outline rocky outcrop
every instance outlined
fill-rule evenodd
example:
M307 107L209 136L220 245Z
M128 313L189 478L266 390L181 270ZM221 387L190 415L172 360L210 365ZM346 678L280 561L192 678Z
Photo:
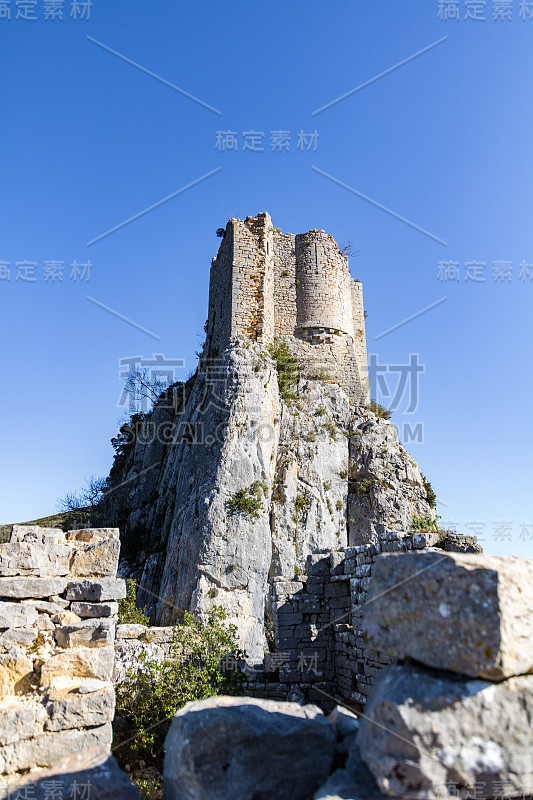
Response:
M112 739L111 722L114 716L115 700L111 679L114 659L114 641L116 617L108 614L113 608L110 603L104 604L102 616L98 614L98 599L114 600L125 596L124 581L115 578L119 554L118 530L64 531L27 526L15 526L9 543L0 546L0 791L16 788L29 770L52 767L63 758L91 748L102 748L108 757ZM80 598L79 585L84 587L82 595L90 595L92 600L89 618L84 619L72 610L78 606L69 599Z
M280 800L306 800L326 778L331 769L335 749L336 735L334 726L316 706L232 697L214 697L206 700L188 703L174 717L165 744L164 786L166 800L204 800L209 797L213 800L247 800L270 797Z
M138 601L148 607L153 623L170 625L185 611L206 612L212 605L223 605L230 623L236 624L242 645L253 660L261 659L266 648L263 628L269 579L303 572L307 556L317 549L328 550L376 540L388 520L395 520L402 530L409 531L413 515L432 516L420 471L400 444L394 427L362 407L351 406L342 388L322 380L300 379L292 402L283 401L278 388L276 364L265 347L240 339L213 364L201 361L197 372L184 387L166 394L134 431L124 431L112 476L111 509L124 532L122 574L136 577L140 588Z
M497 680L533 671L533 616L524 611L533 605L533 561L518 558L415 551L407 556L387 555L378 560L373 573L363 620L369 646L400 658L410 657L429 666L450 670L469 676Z

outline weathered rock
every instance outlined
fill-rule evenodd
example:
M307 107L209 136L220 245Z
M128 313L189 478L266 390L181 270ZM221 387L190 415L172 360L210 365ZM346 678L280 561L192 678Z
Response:
M533 561L519 558L456 554L433 551L383 555L375 564L369 595L364 609L363 624L367 632L369 647L399 658L408 656L433 667L447 669L466 675L496 680L533 671L533 614L523 612L533 606Z
M44 725L45 731L58 731L77 728L97 727L112 721L115 707L115 694L111 684L104 684L104 687L90 693L75 691L50 693L46 707L48 718Z
M304 800L323 782L331 767L335 743L335 729L317 707L246 698L215 697L203 701L188 703L175 715L166 739L164 776L166 800L196 799L225 800L250 800L261 797L274 797L278 800Z
M74 529L69 531L67 535L68 541L75 542L81 542L92 543L112 539L119 541L120 537L120 532L118 528L87 528L85 529Z
M479 554L483 552L482 546L477 543L477 537L459 534L447 531L444 540L444 550L451 552L475 553Z
M18 741L0 748L0 773L10 773L40 767L50 767L66 757L92 747L104 747L109 752L112 740L112 734L111 723L99 727L82 730L68 730L56 732L48 732L34 738Z
M42 726L45 716L45 709L36 702L20 696L2 697L0 720L0 746L4 746L37 734L42 731Z
M81 617L71 611L66 610L62 610L58 613L57 613L51 618L54 625L61 625L65 626L69 625L73 625L81 621Z
M0 650L4 651L13 646L21 646L26 647L31 645L37 636L39 631L35 628L10 628L0 633Z
M139 624L128 623L126 624L119 624L116 628L116 640L129 639L137 639L148 630L147 626Z
M60 528L46 528L34 525L14 525L10 537L10 543L21 542L30 543L34 545L46 545L65 544L65 534Z
M91 603L101 602L110 600L123 599L126 595L126 588L125 581L122 579L107 577L103 577L96 580L85 580L69 582L66 597L67 600L74 601L87 601Z
M33 599L21 600L21 604L25 606L30 606L34 608L38 611L47 613L51 615L54 615L62 613L68 605L64 600L62 604L55 600L51 601L41 599L35 600Z
M39 577L60 576L68 574L71 549L65 545L49 544L42 546L26 542L22 543L15 542L0 545L0 576L35 576Z
M140 656L161 662L165 659L166 654L164 645L142 641L135 639L123 639L117 641L115 645L115 661L113 675L113 680L114 684L122 683L130 670L136 673L142 670L143 662Z
M117 571L120 548L120 541L116 538L104 538L96 541L81 541L77 538L73 542L70 569L70 575L83 577L108 576L115 576Z
M33 664L31 660L20 653L0 653L0 696L5 695L22 694L28 691L33 677Z
M413 665L386 667L376 680L363 717L357 741L363 758L385 793L411 799L438 800L451 796L460 796L495 797L505 785L505 796L528 795L533 791L533 734L531 728L533 713L533 676L514 677L497 684Z
M95 679L87 679L82 682L78 688L78 692L81 694L88 694L105 688L109 685L106 682Z
M26 775L8 787L10 797L26 797L35 800L51 800L51 787L54 787L55 797L64 800L72 796L73 786L77 786L80 794L89 787L87 800L141 800L139 789L132 783L127 774L120 769L117 763L105 747L92 747L60 759L52 769L42 770Z
M23 599L24 598L42 598L61 593L66 589L68 579L61 577L0 577L0 597Z
M110 681L113 669L114 655L113 646L94 648L81 648L52 656L41 666L41 686L58 689L78 686L83 678L94 678L105 681Z
M171 625L187 610L204 616L214 605L224 606L229 622L237 626L239 640L251 660L261 660L267 645L264 636L265 604L268 578L293 575L296 567L303 572L307 556L317 549L329 549L375 540L381 530L410 528L413 513L431 516L419 468L399 443L395 428L363 408L351 406L346 393L337 385L304 378L296 385L297 401L288 405L280 398L274 361L264 346L238 339L217 359L216 385L210 384L202 367L181 393L172 396L172 403L158 403L142 423L120 471L112 472L117 487L109 497L129 510L123 532L123 551L128 553L128 562L121 562L124 576L137 578L139 604L147 608L153 623ZM229 501L241 490L258 491L262 508L257 519L230 508ZM358 468L375 470L375 485L355 509ZM351 438L349 453L349 433L355 428L359 432ZM142 528L147 532L141 540L136 532ZM153 432L166 431L165 440ZM356 469L350 481L350 464ZM216 395L216 404L205 400Z
M116 616L118 613L118 603L111 601L104 603L73 602L71 605L71 611L81 618L90 618Z
M359 719L357 715L345 707L337 705L328 715L328 719L332 722L336 729L338 740L342 739L351 734L359 731Z
M114 643L115 624L112 621L103 619L89 619L77 623L56 628L54 632L55 638L59 646L66 648L85 646L83 647L103 647Z
M363 760L356 742L352 739L351 744L344 768L335 770L323 785L314 793L313 800L384 800L384 796L378 787L375 779ZM393 799L397 798L396 794Z
M19 603L5 602L0 602L0 629L15 628L20 628L33 625L37 619L37 613L36 609Z
M413 515L426 518L434 516L435 512L429 506L421 472L415 460L400 443L396 429L389 421L369 415L353 419L357 434L350 438L350 464L349 468L350 490L348 505L349 545L356 545L378 541L380 535L389 530L410 531Z

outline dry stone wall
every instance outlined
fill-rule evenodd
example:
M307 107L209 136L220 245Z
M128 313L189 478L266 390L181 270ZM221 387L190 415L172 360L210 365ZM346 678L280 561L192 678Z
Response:
M9 543L0 545L0 793L30 770L49 768L61 759L93 747L110 752L115 701L112 682L117 599L125 597L125 582L116 578L120 546L118 529L87 529L68 532L31 526L14 526Z
M372 582L373 569L382 554L415 551L430 551L441 555L454 551L478 553L482 550L473 537L447 533L413 533L405 536L395 532L385 532L376 543L314 553L307 558L306 574L291 579L275 578L270 581L270 607L275 638L275 651L266 657L263 667L250 670L249 694L277 699L299 698L325 705L334 697L338 697L363 708L374 680L383 668L392 662L392 657L368 645L362 627L362 614Z

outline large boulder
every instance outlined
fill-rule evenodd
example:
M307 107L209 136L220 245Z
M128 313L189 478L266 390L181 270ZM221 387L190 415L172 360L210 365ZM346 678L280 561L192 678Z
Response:
M378 559L374 567L368 598L363 613L363 626L367 634L369 647L398 658L410 657L429 666L451 670L465 675L496 680L533 671L533 614L527 612L533 605L533 559L427 551L385 555Z
M273 797L277 800L306 800L324 782L332 765L336 738L335 727L316 706L239 697L216 697L201 701L188 703L174 717L165 744L164 786L166 800L248 800Z
M528 796L533 792L533 733L530 725L533 714L533 676L514 677L500 683L469 679L449 672L431 670L420 665L396 665L385 668L376 680L362 720L357 742L364 760L374 775L381 790L388 795L427 800L441 800L448 797L475 797L480 798Z

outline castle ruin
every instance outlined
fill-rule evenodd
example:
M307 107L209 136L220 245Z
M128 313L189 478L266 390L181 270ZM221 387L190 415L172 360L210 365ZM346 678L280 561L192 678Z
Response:
M321 230L312 230L302 234L283 234L279 228L275 228L267 212L243 220L229 219L218 254L211 265L207 338L207 353L211 358L220 355L234 337L242 336L269 346L277 338L286 341L297 358L305 375L317 377L325 375L344 389L353 403L364 405L369 401L362 283L350 276L347 256L341 252L332 236Z

